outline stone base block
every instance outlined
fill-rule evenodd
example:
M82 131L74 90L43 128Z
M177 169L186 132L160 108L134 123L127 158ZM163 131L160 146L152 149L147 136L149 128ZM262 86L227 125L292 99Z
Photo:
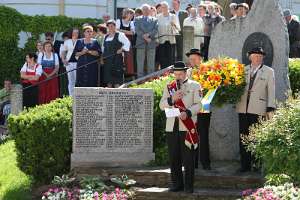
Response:
M155 154L153 153L139 152L141 153L72 153L71 156L71 169L75 168L76 167L130 167L141 166L146 164L150 161L155 159Z

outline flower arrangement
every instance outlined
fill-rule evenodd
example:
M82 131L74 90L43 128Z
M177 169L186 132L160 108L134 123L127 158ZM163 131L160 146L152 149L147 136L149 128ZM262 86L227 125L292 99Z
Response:
M289 200L287 199L295 200L300 198L300 190L291 183L285 183L284 185L276 186L270 186L268 185L262 188L260 188L256 190L252 190L250 189L243 191L242 196L242 200Z
M121 177L115 177L110 180L103 180L98 177L84 177L79 181L74 178L64 175L61 177L56 176L52 182L54 186L49 188L45 193L43 193L42 199L45 200L124 200L133 199L134 195L134 191L130 187L136 183L133 179L129 179L125 174ZM109 185L106 184L109 183Z
M200 83L205 93L211 90L217 89L216 93L213 100L213 104L217 106L221 106L226 103L230 104L234 104L238 102L242 94L243 94L246 83L245 80L244 65L238 62L238 60L230 58L215 58L207 61L194 68L192 74L192 79Z

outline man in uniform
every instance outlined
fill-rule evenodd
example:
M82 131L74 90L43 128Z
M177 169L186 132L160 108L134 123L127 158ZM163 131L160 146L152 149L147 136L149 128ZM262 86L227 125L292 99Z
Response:
M201 108L201 86L196 82L188 79L187 72L188 67L186 67L182 61L174 63L173 69L175 80L173 81L165 87L162 98L160 102L160 106L161 110L165 110L167 118L166 125L166 131L169 154L170 162L172 185L169 191L177 192L183 190L188 193L193 193L194 172L195 164L194 162L195 158L195 151L198 147L199 138L197 132L195 124L196 120L195 116ZM185 169L185 180L183 181L182 164Z
M262 47L257 47L248 52L248 54L251 64L245 67L246 77L246 83L247 83L245 91L240 100L237 104L236 109L239 115L240 146L241 166L240 172L246 172L251 170L251 153L247 151L245 146L242 142L241 137L249 134L249 127L254 124L258 123L258 119L263 116L267 118L267 119L271 117L272 113L275 109L275 83L274 70L271 68L263 64L265 53Z
M201 146L197 149L196 154L195 163L195 167L198 168L199 152L200 150L200 161L204 170L211 170L209 152L209 131L211 115L211 112L207 113L203 113L199 112L197 115L197 131L201 139L199 145ZM202 62L202 55L199 49L191 49L190 51L186 53L187 58L188 56L189 63L191 67L199 67Z

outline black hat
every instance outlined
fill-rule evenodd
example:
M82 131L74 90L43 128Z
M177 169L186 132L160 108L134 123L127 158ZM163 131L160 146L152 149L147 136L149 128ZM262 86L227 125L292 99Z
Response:
M193 48L188 52L187 51L186 56L189 57L191 55L195 54L200 56L201 58L202 56L202 54L199 49Z
M174 71L185 71L190 68L186 67L185 63L181 61L176 61L178 62L175 62L171 69Z
M249 50L247 54L249 56L252 54L260 54L265 56L266 54L263 49L262 47L257 47L253 48L250 52Z

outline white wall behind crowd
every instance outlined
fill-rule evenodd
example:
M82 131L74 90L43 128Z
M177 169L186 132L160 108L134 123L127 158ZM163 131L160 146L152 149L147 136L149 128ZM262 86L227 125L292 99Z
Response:
M61 14L69 17L88 18L86 17L95 18L101 18L103 14L107 13L111 16L114 16L114 1L116 1L117 5L119 9L128 7L135 8L140 6L145 3L153 5L163 0L84 0L22 0L0 0L0 5L8 6L16 9L21 13L29 15L38 15L55 16ZM182 4L183 10L189 2L195 5L199 4L202 0L181 0ZM166 0L170 3L171 3L171 0Z

